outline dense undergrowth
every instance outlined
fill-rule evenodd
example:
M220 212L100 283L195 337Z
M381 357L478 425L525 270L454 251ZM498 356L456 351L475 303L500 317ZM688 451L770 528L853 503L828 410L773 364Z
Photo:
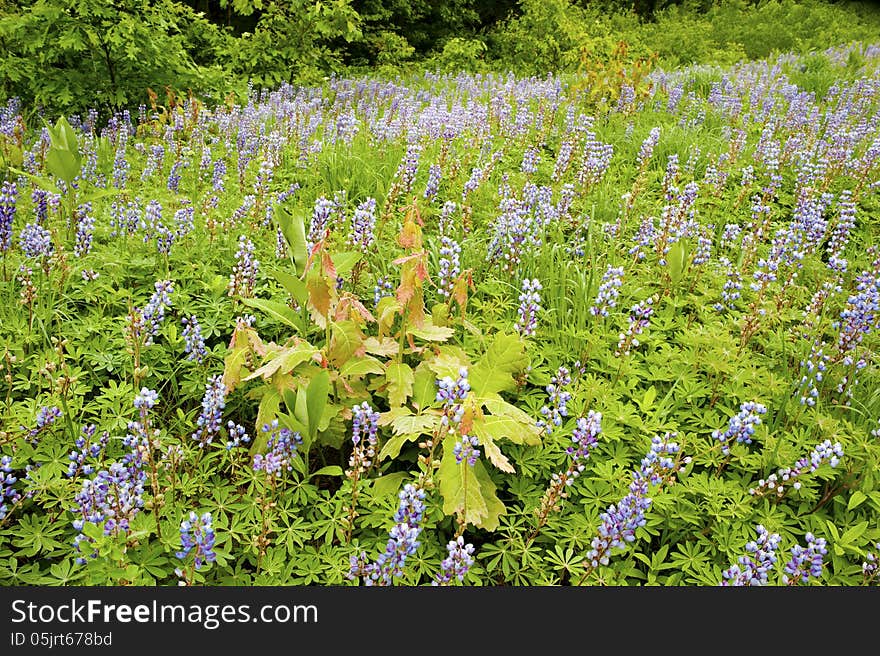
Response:
M877 365L880 280L878 232L880 49L857 44L810 56L654 72L598 96L579 77L427 74L391 81L334 77L321 86L252 91L246 102L209 105L181 98L101 121L93 112L41 125L15 99L6 104L0 122L6 178L0 203L0 249L2 253L0 581L7 585L348 584L584 585L877 584L880 386Z

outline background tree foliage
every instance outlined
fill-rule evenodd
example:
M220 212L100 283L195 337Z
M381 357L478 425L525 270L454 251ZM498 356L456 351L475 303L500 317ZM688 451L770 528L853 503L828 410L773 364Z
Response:
M880 13L872 3L801 0L505 0L489 3L467 0L162 0L147 3L133 0L0 0L0 93L5 98L18 97L27 105L56 115L95 107L107 113L147 102L147 87L160 91L164 87L216 101L230 93L245 94L248 82L262 88L282 83L313 83L330 74L395 73L405 70L508 70L521 74L543 74L549 71L578 71L613 60L622 41L633 58L655 57L661 66L672 67L699 61L734 62L741 58L757 58L784 51L807 52L827 44L875 38L880 31Z

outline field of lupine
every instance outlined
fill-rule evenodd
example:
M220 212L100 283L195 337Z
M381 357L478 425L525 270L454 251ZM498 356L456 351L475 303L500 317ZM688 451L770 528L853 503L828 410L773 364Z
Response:
M600 100L575 78L435 75L389 81L330 78L321 88L284 87L213 107L182 97L113 116L42 117L12 99L0 114L4 182L0 202L0 369L0 581L7 585L876 585L880 580L880 201L880 47L859 44L804 57L652 73L649 81Z

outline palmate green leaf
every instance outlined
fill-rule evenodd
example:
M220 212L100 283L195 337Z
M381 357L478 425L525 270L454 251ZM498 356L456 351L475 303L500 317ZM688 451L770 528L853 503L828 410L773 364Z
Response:
M369 374L380 374L385 373L385 367L380 360L371 356L350 357L339 370L339 374L344 377L359 376Z
M282 349L270 354L269 358L259 368L240 380L247 381L261 377L267 380L277 373L289 373L302 363L308 361L317 353L318 349L307 342L301 341L292 347Z
M386 367L386 380L388 384L388 398L390 406L393 408L403 405L412 393L414 381L414 373L410 366L404 363L392 362Z
M507 439L517 444L536 445L540 443L540 432L532 418L522 410L503 400L491 398L476 399L482 406L492 414L474 419L475 430L479 430L495 439Z
M330 361L335 367L340 367L347 363L352 357L364 353L364 336L358 324L350 319L331 323L331 336L327 354Z
M241 300L244 304L262 311L279 321L299 331L298 318L295 312L287 305L279 302L256 298L242 298Z
M446 341L454 335L453 328L436 326L431 321L426 320L421 327L409 327L406 333L427 341L440 342Z
M438 350L436 354L432 357L423 361L424 365L434 373L436 379L441 379L448 376L454 379L458 377L460 369L469 365L469 360L467 355L463 349L459 347L451 345L442 345Z
M453 450L457 439L453 434L444 439L442 460L437 474L439 481L439 487L443 500L443 511L448 515L460 515L466 523L491 531L498 527L500 516L506 512L504 505L496 495L495 486L479 459L472 467L465 462L457 463Z
M420 410L428 407L436 400L437 386L437 379L435 375L428 366L426 362L422 361L416 368L414 374L414 380L412 396L412 402L415 407Z
M509 473L515 473L516 470L494 441L493 436L487 431L479 429L475 420L473 431L478 438L480 443L480 447L493 465L502 471Z
M337 275L341 277L346 277L353 269L362 256L361 252L353 251L345 251L331 254L331 259L336 270Z
M281 269L274 269L271 273L292 297L303 307L308 301L308 291L305 282L296 276L289 273Z
M398 457L401 449L406 443L418 440L419 434L410 433L392 436L384 443L379 453L379 461L383 461L388 458L394 459Z
M395 435L409 434L414 435L430 435L437 429L440 423L440 417L437 415L408 415L396 416L391 423L392 428Z
M517 444L536 445L540 443L540 435L539 430L533 421L526 423L512 417L500 415L484 415L473 420L473 432L481 439L486 438L496 440L508 440Z
M376 499L398 493L405 480L412 475L408 472L393 472L395 473L386 474L377 477L371 480L372 486L372 496Z
M469 382L474 393L479 397L486 397L497 396L499 392L513 390L515 386L514 374L521 372L528 366L528 358L525 352L525 344L520 336L515 334L498 333L486 352L474 366L469 370Z

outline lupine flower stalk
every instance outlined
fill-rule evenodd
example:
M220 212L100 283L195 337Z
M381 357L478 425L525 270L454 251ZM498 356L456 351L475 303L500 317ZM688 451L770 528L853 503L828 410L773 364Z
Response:
M465 544L463 536L459 535L455 540L450 541L447 545L448 556L441 563L441 571L437 574L432 582L432 586L451 586L453 579L463 583L464 578L474 563L473 553L475 549L471 543Z
M349 467L345 473L351 484L351 500L347 508L346 541L350 540L351 532L357 515L358 485L361 478L372 466L374 461L378 432L379 413L372 409L366 401L352 408L353 419L352 434L353 449L349 459Z
M255 245L246 235L240 235L238 242L238 249L236 253L236 261L227 287L229 296L235 296L246 298L253 296L259 264L258 260L254 258Z
M195 315L182 318L183 329L184 347L188 361L195 361L201 365L208 354L204 339L201 333L201 327Z
M519 297L520 305L518 311L518 318L514 328L523 336L527 337L535 334L537 325L537 315L541 308L540 304L541 298L539 293L542 289L541 282L537 279L531 279L525 278L522 283L522 292Z
M775 473L769 475L767 479L760 479L756 487L749 489L749 494L757 497L773 494L779 499L786 494L788 487L799 490L802 485L800 479L802 475L815 472L822 465L826 463L835 468L844 454L840 441L833 443L827 439L812 449L809 456L800 458L792 467L781 468Z
M614 549L626 549L628 544L634 541L636 530L647 523L646 514L652 504L652 500L649 495L652 486L661 486L672 480L680 467L676 455L680 450L679 445L673 440L678 434L669 431L663 437L655 436L652 440L651 446L639 468L633 472L628 494L619 502L610 506L601 516L601 522L596 535L591 542L591 548L586 555L585 572L582 580L601 565L607 565Z
M192 565L195 570L199 570L207 563L216 562L216 553L214 549L215 541L215 536L212 524L212 517L210 512L206 512L200 515L191 510L188 517L181 522L180 529L181 550L175 553L177 558L185 562L192 553ZM187 585L191 583L190 574L184 569L177 568L176 573L182 578L181 585Z
M778 559L777 552L781 539L779 534L771 533L762 525L758 524L756 528L758 535L757 540L748 542L745 546L748 555L740 556L737 563L722 572L722 580L720 585L726 587L760 586L768 584L769 574L774 567Z
M628 326L627 331L619 334L619 339L615 354L617 357L628 356L633 348L637 348L640 344L639 337L649 325L653 310L654 297L651 297L632 306L630 310L631 314L628 318Z
M799 583L808 583L811 578L820 578L823 570L823 560L827 552L827 544L824 538L814 536L809 532L805 535L807 544L806 549L798 544L791 549L791 558L785 565L782 580L785 585L793 586Z
M609 265L606 271L603 275L596 299L590 309L590 313L594 316L608 317L608 309L616 307L616 302L619 295L619 290L622 285L622 280L624 272L623 267L616 267Z
M202 410L197 420L197 430L193 433L192 438L197 441L200 449L212 443L214 439L218 435L222 422L222 416L225 405L225 399L227 391L222 375L218 374L210 378L207 384L202 402Z
M544 428L549 435L555 428L561 426L564 418L568 416L567 404L572 395L566 388L572 381L568 368L560 366L545 389L549 397L549 404L542 407L540 411L541 415L549 421L542 419L537 422L538 428Z
M739 413L731 418L725 432L718 429L712 432L712 438L721 443L722 452L727 456L730 452L730 441L734 440L739 443L751 444L755 429L761 422L760 415L766 414L767 408L759 402L749 401L741 404Z
M538 520L537 525L529 538L529 542L535 538L547 521L551 513L559 510L561 506L561 500L567 498L569 488L584 470L592 449L595 445L601 432L602 413L590 410L586 417L578 418L571 437L572 444L566 448L566 452L570 458L569 465L563 473L553 472L549 486L545 491L540 505L536 512Z
M425 509L424 501L425 491L419 487L407 483L399 494L399 505L394 517L395 525L390 531L385 550L374 562L367 562L367 556L364 551L358 556L352 556L347 576L351 581L362 577L365 586L390 586L395 578L402 576L407 558L415 553L420 544L418 539L422 530L421 523Z

